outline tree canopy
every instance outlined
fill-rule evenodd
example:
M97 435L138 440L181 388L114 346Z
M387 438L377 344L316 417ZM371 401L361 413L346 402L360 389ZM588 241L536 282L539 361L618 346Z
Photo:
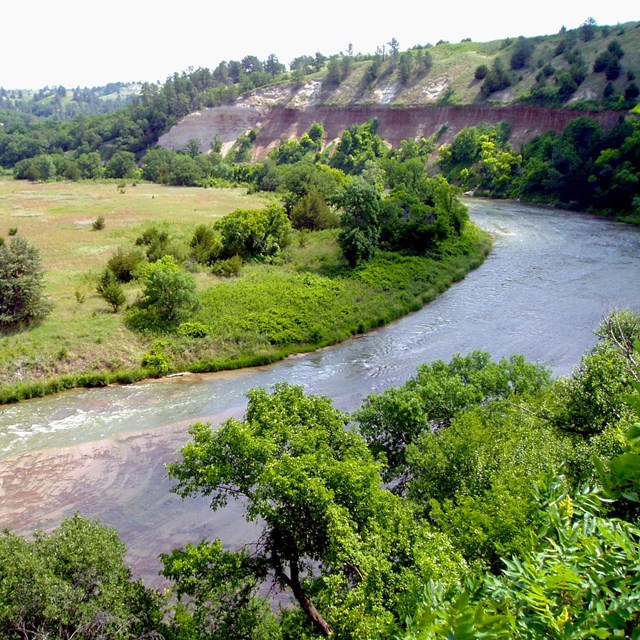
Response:
M0 534L0 635L8 640L21 640L25 638L45 638L95 640L110 638L121 640L128 638L152 638L161 629L162 601L140 582L133 581L124 560L126 549L116 532L93 520L87 520L77 514L65 521L50 534L38 532L30 542L6 530Z
M190 429L194 440L182 449L182 460L169 466L169 475L179 481L174 490L181 495L201 494L210 498L213 510L221 507L230 499L242 499L246 505L246 519L258 522L262 532L251 554L255 577L270 577L282 588L288 589L298 603L300 614L287 614L288 624L297 625L302 636L312 632L339 637L369 637L374 629L382 633L407 613L406 588L430 577L449 582L463 569L463 561L455 554L445 555L449 542L416 520L407 504L382 488L379 470L362 437L346 428L348 417L332 407L327 398L305 395L300 388L281 383L270 395L263 389L251 390L245 420L230 419L216 430L199 422Z

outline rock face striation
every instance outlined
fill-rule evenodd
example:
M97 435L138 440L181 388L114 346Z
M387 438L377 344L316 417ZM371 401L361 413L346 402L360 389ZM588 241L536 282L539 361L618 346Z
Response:
M313 97L317 93L312 86L308 91L299 91L283 98L282 92L257 92L231 105L213 107L188 115L160 138L159 145L166 149L183 150L191 139L199 140L201 153L208 151L216 136L223 142L223 153L231 148L237 138L252 130L259 134L252 146L254 160L261 160L282 141L300 138L314 122L323 122L326 145L339 138L344 130L355 124L361 124L374 118L378 119L378 134L395 148L402 140L429 137L439 132L438 144L448 143L461 129L482 123L491 124L506 122L511 126L511 144L517 148L525 142L547 131L560 132L569 121L582 116L594 117L605 129L613 127L621 116L621 112L611 111L596 112L517 106L442 105L414 106L393 106L383 103L363 105L333 106L319 104Z

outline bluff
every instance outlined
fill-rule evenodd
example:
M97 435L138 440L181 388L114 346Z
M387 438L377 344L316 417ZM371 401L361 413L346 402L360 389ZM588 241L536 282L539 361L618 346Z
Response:
M323 122L326 145L339 138L343 131L351 126L377 118L379 135L393 146L397 146L403 139L418 139L439 133L438 144L450 142L454 135L464 128L482 123L493 124L506 121L511 127L511 142L515 147L547 131L560 132L568 122L581 116L588 116L597 120L606 129L613 127L622 115L619 111L602 111L596 112L516 106L440 106L393 107L388 105L312 106L303 108L262 105L239 101L236 105L214 107L190 114L159 139L160 147L183 150L191 139L199 140L201 152L208 150L212 141L217 137L223 141L223 150L228 150L238 137L252 130L258 133L252 148L254 160L261 160L282 141L302 136L314 122Z
M237 88L225 98L201 103L209 105L186 116L160 138L159 146L181 151L195 138L205 153L217 135L223 142L223 150L228 150L238 137L252 131L257 134L251 150L258 161L282 141L302 136L316 120L324 124L326 146L339 137L346 128L377 117L380 136L394 146L402 140L438 135L439 144L449 142L460 129L482 123L507 122L511 128L511 143L515 147L546 131L561 131L570 120L586 115L598 120L603 128L610 128L633 107L640 93L636 78L640 77L640 21L612 27L587 25L573 31L561 30L558 34L533 38L510 38L484 43L467 42L426 45L388 55L334 55L318 68L305 67L276 77L252 91ZM238 90L246 91L239 99L227 102Z

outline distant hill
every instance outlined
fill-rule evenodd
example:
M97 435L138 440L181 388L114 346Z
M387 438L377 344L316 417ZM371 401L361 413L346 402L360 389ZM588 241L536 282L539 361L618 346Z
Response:
M559 131L570 119L587 114L594 115L605 126L614 126L619 113L628 111L638 102L640 69L640 21L612 27L599 26L586 22L581 28L552 35L529 38L516 37L485 43L466 41L455 44L445 42L404 51L394 47L371 55L339 55L326 59L317 71L310 56L292 64L293 72L280 74L271 83L189 114L159 138L160 146L181 151L189 141L198 140L201 151L206 151L216 136L229 149L238 137L252 130L259 134L253 148L254 158L263 157L278 141L302 135L314 119L323 121L329 141L350 125L376 116L380 122L380 134L392 144L403 138L427 137L439 131L447 142L460 128L483 122L507 121L512 127L513 141L518 144L547 130Z
M18 112L42 118L61 120L67 120L79 115L97 115L121 109L130 104L133 98L140 94L141 84L137 83L125 83L117 82L100 87L68 89L62 86L46 87L35 91L27 90L7 90L0 87L0 109Z
M514 37L485 43L468 41L419 46L403 51L395 38L372 54L302 55L284 66L273 54L263 61L254 56L219 63L215 69L197 68L169 76L163 84L150 83L134 84L116 83L91 89L56 87L31 92L0 90L0 167L10 169L23 160L45 155L56 157L58 175L67 161L92 153L100 154L97 161L106 164L118 150L133 154L137 162L156 144L169 149L207 152L220 141L225 152L242 136L251 133L250 155L258 160L282 140L301 136L313 120L321 120L325 126L324 144L330 144L345 128L374 117L380 121L380 134L393 145L403 138L437 137L438 143L448 142L458 129L484 122L507 121L511 126L511 141L517 145L546 130L559 131L569 119L585 114L593 115L607 128L636 106L640 92L640 21L609 27L586 22L579 28L552 35L529 38ZM94 175L88 168L80 175ZM69 176L78 173L71 166Z

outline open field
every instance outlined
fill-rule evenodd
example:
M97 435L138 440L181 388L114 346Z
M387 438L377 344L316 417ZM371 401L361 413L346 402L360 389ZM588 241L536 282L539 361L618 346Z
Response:
M238 278L218 278L201 267L194 272L201 304L192 319L208 329L205 336L189 337L175 333L159 335L137 333L124 324L125 311L115 314L96 292L97 279L117 247L131 247L144 228L152 222L169 231L171 238L188 252L188 242L196 225L211 222L237 208L261 208L270 200L265 196L247 195L245 189L209 189L159 186L145 183L120 187L114 183L83 182L34 184L0 179L0 233L5 237L13 227L40 250L46 275L46 294L54 304L53 312L39 324L0 336L0 403L39 396L77 386L99 386L113 382L129 382L166 372L142 367L143 356L159 337L168 371L211 371L272 362L294 352L308 351L337 342L382 325L423 306L482 262L491 245L488 235L470 224L462 237L446 241L441 258L383 254L353 271L345 270L337 242L338 229L298 235L276 265L247 263ZM135 281L124 286L128 304L135 302L140 287ZM91 224L103 215L106 227L95 231Z
M25 380L89 369L117 369L138 367L149 340L131 332L123 326L121 314L113 314L95 290L98 275L118 246L131 246L146 224L156 222L169 225L177 236L188 237L197 224L210 222L237 208L256 208L264 205L265 197L246 194L246 190L232 189L171 188L148 183L128 184L121 190L115 182L37 183L0 179L0 234L6 238L11 228L17 228L17 235L25 238L39 249L46 275L46 294L54 303L54 310L40 325L0 338L0 384L13 384ZM99 216L105 216L105 229L92 231L92 222ZM136 297L135 287L129 286L127 294L130 303Z

